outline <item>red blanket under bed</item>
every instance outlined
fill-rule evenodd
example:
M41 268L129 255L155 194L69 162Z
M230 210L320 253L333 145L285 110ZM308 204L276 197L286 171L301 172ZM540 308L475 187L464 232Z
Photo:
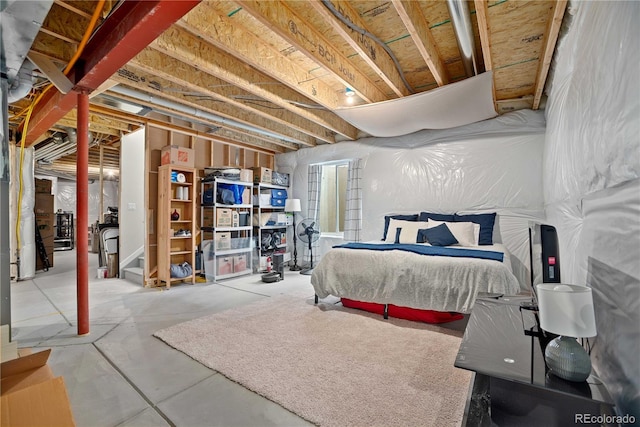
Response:
M465 316L459 313L444 312L429 310L424 310L405 307L388 304L388 316L414 321L429 323L444 323L461 319ZM344 307L359 309L383 315L384 313L384 304L357 301L344 298L340 298Z

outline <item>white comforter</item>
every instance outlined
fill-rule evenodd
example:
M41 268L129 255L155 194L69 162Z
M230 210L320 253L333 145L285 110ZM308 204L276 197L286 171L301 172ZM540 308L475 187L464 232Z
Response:
M504 262L473 258L422 255L400 250L378 251L363 249L334 248L324 255L313 271L311 282L318 297L324 298L330 295L361 301L395 305L421 309L466 313L470 312L478 292L487 292L514 295L519 291L518 281L512 273L508 253L501 244L471 248L474 249L497 251L505 253Z

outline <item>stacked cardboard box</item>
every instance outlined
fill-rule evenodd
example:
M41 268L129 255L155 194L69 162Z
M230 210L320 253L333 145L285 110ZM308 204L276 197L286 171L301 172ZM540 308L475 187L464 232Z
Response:
M39 230L49 261L49 266L53 268L54 262L54 248L55 228L54 197L51 193L51 180L35 179L35 188L36 192L35 197L34 211L35 215L35 225ZM36 250L36 270L43 270L45 266Z
M262 167L252 167L253 175L253 183L264 183L271 184L272 170L268 168Z
M161 165L169 164L173 164L178 166L193 167L195 162L195 157L194 150L189 148L183 147L176 145L169 145L161 148Z
M216 222L217 227L232 227L232 210L227 208L217 208L216 211L217 215Z

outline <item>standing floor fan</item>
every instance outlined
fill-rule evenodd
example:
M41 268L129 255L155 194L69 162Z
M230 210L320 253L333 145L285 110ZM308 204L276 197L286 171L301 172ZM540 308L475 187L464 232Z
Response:
M304 242L308 243L308 247L310 254L310 264L309 268L303 269L299 274L308 275L312 275L314 266L313 263L313 259L312 244L318 240L320 236L320 232L319 227L316 227L316 221L310 218L308 218L303 220L298 224L295 232L299 239Z

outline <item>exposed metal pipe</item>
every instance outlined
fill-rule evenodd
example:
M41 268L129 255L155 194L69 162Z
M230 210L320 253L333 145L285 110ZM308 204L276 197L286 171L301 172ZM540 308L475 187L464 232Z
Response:
M275 133L261 129L223 117L212 114L202 110L190 107L171 101L131 89L120 85L117 85L109 89L112 92L131 97L147 103L156 104L168 108L206 120L217 122L249 131L261 134L276 139L298 144L299 142Z
M447 4L451 18L452 23L458 44L464 67L467 77L471 77L479 73L479 69L477 63L475 44L469 9L466 0L447 0Z

